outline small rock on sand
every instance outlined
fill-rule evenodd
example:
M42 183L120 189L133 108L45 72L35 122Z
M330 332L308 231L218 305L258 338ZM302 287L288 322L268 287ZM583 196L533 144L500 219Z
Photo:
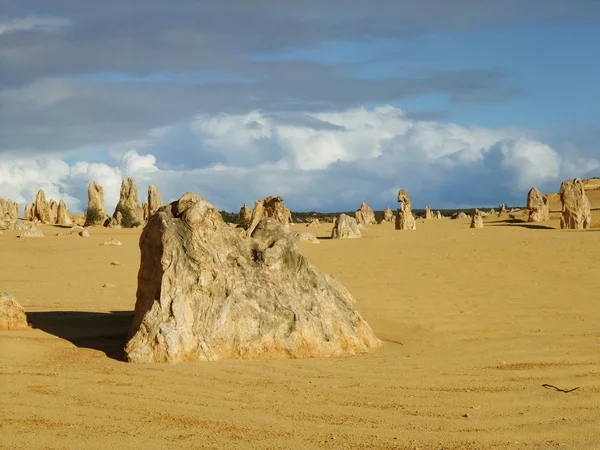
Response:
M119 240L115 238L111 238L110 240L104 242L102 245L109 246L121 246L122 244Z

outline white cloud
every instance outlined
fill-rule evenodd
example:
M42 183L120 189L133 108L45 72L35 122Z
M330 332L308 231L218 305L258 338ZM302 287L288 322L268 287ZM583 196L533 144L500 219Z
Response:
M69 20L65 18L51 17L28 17L26 18L22 18L0 21L0 36L13 32L37 30L36 29L44 31L54 31L70 24Z
M116 158L113 163L79 162L70 166L56 157L0 161L0 195L23 203L31 201L37 189L44 188L49 196L67 198L72 209L79 210L85 207L87 182L94 180L104 187L108 212L113 209L117 201L121 179L129 175L136 180L142 202L148 183L157 184L167 202L188 191L197 192L220 208L236 211L243 202L252 204L255 199L268 195L283 195L291 208L297 210L345 210L357 208L364 199L377 208L396 205L395 195L399 188L407 189L416 207L430 205L435 208L496 205L503 201L524 205L526 192L532 185L547 191L557 191L561 179L584 175L600 167L600 162L594 158L563 159L557 150L518 131L464 126L450 123L410 120L397 108L383 107L374 110L354 109L332 113L306 114L285 117L264 115L256 111L243 115L198 116L187 123L157 129L136 141L136 149L130 149L131 141L105 149Z

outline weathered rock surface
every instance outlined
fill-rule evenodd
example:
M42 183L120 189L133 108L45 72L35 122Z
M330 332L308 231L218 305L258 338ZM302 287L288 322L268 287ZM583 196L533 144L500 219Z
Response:
M313 218L315 219L311 219L309 223L305 226L310 227L319 227L321 224L319 219L317 218Z
M162 206L162 202L159 190L154 184L150 184L148 188L148 206L147 204L148 211L146 219L147 220L155 214Z
M209 361L224 359L261 359L347 356L365 352L381 343L354 307L354 299L344 287L331 277L318 271L299 251L293 233L276 220L261 220L250 237L227 226L216 209L197 195L189 193L162 209L150 219L140 238L141 262L138 278L137 298L130 338L125 349L126 359L131 362L164 362Z
M436 211L434 214L434 218L437 219L442 219L443 217L440 211Z
M19 218L19 208L18 204L10 200L7 200L0 198L0 220L7 220L5 221L15 220Z
M425 213L425 219L427 219L428 220L433 218L433 215L430 207L428 206L426 206Z
M451 217L451 219L457 220L458 219L464 219L469 218L469 215L461 211L460 212L454 213Z
M43 232L32 225L31 227L24 229L20 235L17 237L22 238L43 238L44 236Z
M367 226L372 224L376 224L376 220L374 212L370 206L364 202L362 202L361 206L355 213L355 219L359 225Z
M283 203L284 198L280 196L276 197L270 196L256 201L252 212L250 224L248 230L248 234L251 235L258 224L265 218L272 218L281 223L287 227L291 222L291 212Z
M24 214L24 219L29 221L33 220L32 210L30 205L28 204L25 205Z
M386 208L383 213L383 217L382 221L385 222L393 222L394 220L394 215L393 211L390 207L386 207Z
M559 193L562 204L562 213L560 223L562 229L587 229L591 228L591 214L590 203L585 191L583 183L578 177L574 179L562 182Z
M484 227L483 218L479 210L475 208L474 214L473 214L471 223L470 228L482 228Z
M249 227L250 224L252 220L252 212L247 206L245 202L241 208L240 207L239 216L240 224L244 227Z
M149 216L148 217L149 213L148 204L143 202L142 207L143 212L144 220L148 220Z
M126 178L122 180L119 199L112 217L116 223L116 225L120 225L124 227L131 228L144 222L144 216L142 207L139 204L137 188L135 182L132 178ZM119 211L121 214L121 219L119 222Z
M309 242L315 244L320 244L320 241L311 233L307 232L304 232L300 233L294 233L294 235L298 241Z
M15 331L26 330L29 328L26 315L24 310L9 292L0 292L0 331Z
M88 238L90 237L90 234L87 228L85 228L79 232L79 236L81 237Z
M546 221L550 219L550 211L548 198L537 189L534 187L528 192L527 203L527 207L529 211L528 222L541 222Z
M502 206L501 204L498 212L498 216L502 215L503 214L507 214L508 212L507 204L506 203L502 203Z
M345 214L340 214L335 220L332 230L331 239L338 239L361 238L362 236L359 226L355 219Z
M35 200L33 204L31 213L34 220L38 220L44 223L55 223L51 221L51 215L49 203L47 202L46 197L44 191L40 189L37 194Z
M50 224L56 224L57 222L58 209L58 205L55 200L51 200L49 201L50 219Z
M108 216L105 210L105 205L103 188L94 182L90 182L88 185L88 203L85 224L86 227L93 226L99 226L104 225L108 218Z
M110 240L104 242L102 245L107 246L121 246L122 244L119 240L115 238L111 238Z
M66 205L64 201L60 199L60 201L57 208L57 215L56 224L66 226L71 226L73 222L71 218Z
M397 212L395 226L395 230L416 230L416 222L413 213L412 214L411 202L409 197L405 190L401 189L398 194L398 200L401 204Z

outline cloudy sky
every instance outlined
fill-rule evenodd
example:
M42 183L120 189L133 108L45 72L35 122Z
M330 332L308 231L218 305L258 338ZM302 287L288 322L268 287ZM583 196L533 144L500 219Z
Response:
M524 204L527 190L534 185L547 192L556 191L563 178L600 176L600 0L260 0L106 0L98 3L78 0L5 0L0 11L0 197L29 203L40 187L52 198L64 198L72 211L85 208L88 180L104 185L108 209L116 204L121 177L133 176L144 198L148 183L156 183L166 202L188 191L196 192L220 208L232 211L265 195L283 195L291 210L350 211L366 201L378 209L394 205L399 188L407 189L417 209L428 205L438 208Z

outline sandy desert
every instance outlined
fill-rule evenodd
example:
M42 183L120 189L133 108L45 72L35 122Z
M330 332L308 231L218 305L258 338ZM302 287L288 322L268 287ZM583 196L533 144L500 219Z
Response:
M59 234L61 226L41 225L45 239L16 239L18 231L4 231L0 238L0 288L10 291L26 311L31 330L0 332L0 449L204 448L317 449L600 449L600 366L599 362L600 214L596 209L591 231L561 231L556 210L547 223L531 224L514 215L486 216L484 229L469 229L470 220L417 220L417 231L398 232L392 223L372 225L363 230L363 239L330 239L331 223L311 229L321 244L299 243L302 253L321 270L335 276L357 299L356 307L384 344L368 353L348 358L276 360L231 360L178 364L138 364L123 362L123 348L130 326L136 297L140 229L90 228L90 238ZM600 208L600 191L588 193L593 208ZM122 247L99 245L111 237L120 239ZM306 231L306 224L293 224L293 231Z

